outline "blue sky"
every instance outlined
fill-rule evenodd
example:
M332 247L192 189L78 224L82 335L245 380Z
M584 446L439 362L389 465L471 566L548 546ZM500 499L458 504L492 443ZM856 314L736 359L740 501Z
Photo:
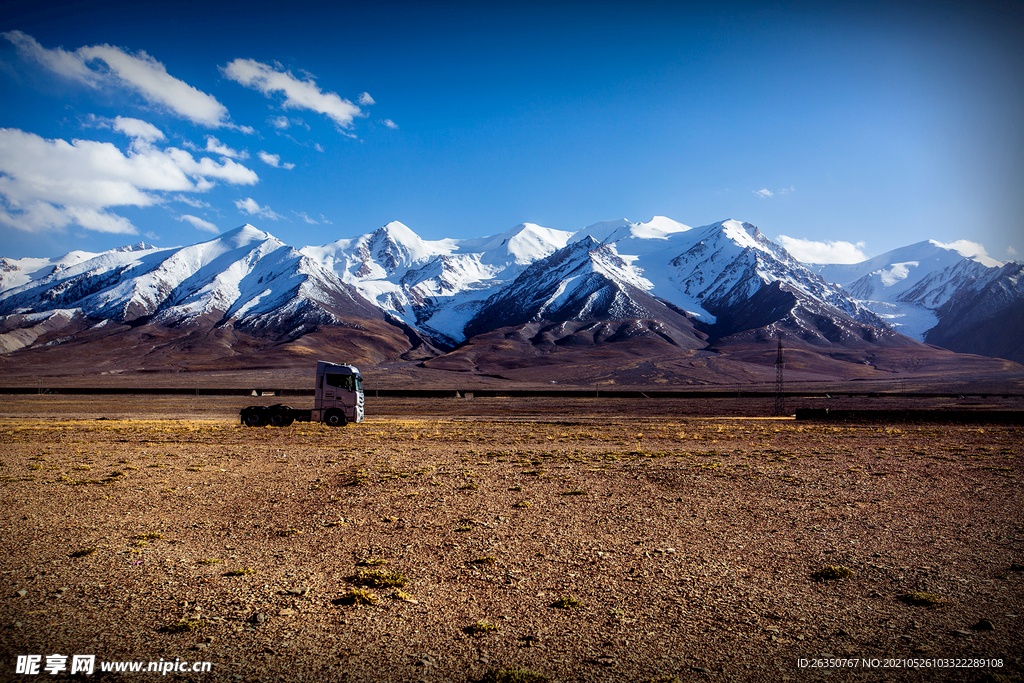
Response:
M752 222L804 259L850 261L925 239L977 241L994 259L1019 259L1024 247L1024 21L1015 3L783 3L765 7L747 2L340 3L329 9L299 0L291 3L148 2L3 3L0 13L0 256L54 256L72 249L96 251L144 240L163 247L193 243L249 222L297 247L354 236L398 219L427 239L492 235L525 221L567 231L616 217L642 222L661 214L695 227L731 217Z

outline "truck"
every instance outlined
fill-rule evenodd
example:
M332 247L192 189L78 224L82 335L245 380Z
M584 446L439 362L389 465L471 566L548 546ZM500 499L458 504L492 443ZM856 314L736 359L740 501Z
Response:
M239 411L242 425L254 427L268 425L278 427L290 426L294 421L316 422L334 427L361 422L364 415L364 395L361 376L358 369L351 365L318 360L316 373L314 406L312 410L297 409L281 404L265 406L249 406Z

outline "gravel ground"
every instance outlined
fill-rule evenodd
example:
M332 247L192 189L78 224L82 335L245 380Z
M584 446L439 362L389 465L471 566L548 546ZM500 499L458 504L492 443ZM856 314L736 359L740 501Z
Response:
M828 680L1019 680L1024 670L1024 510L1021 477L1024 429L1013 425L807 424L791 420L635 415L564 401L542 415L484 406L489 416L417 416L415 404L340 430L299 423L284 429L240 427L231 402L205 414L186 399L70 399L56 411L45 396L14 400L0 427L2 507L0 595L0 680L30 680L15 670L17 655L96 654L95 680L129 680L132 674L99 672L99 661L210 661L209 673L168 673L176 681L479 681L518 668L553 681ZM856 668L801 668L800 660L853 662ZM355 590L374 595L375 605L351 605Z

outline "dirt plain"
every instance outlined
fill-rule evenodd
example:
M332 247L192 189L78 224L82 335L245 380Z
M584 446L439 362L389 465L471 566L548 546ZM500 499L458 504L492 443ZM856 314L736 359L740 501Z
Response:
M818 423L768 417L766 401L694 407L683 402L544 399L368 400L366 421L341 429L298 423L283 429L241 427L236 412L253 399L225 397L7 396L0 431L2 514L0 593L0 680L30 680L14 670L17 655L94 654L99 661L209 661L210 673L168 673L169 679L215 681L481 681L519 669L518 680L584 681L797 680L1019 680L1024 673L1024 492L1021 487L1024 428L1014 424ZM353 590L368 590L378 601L366 606L344 604ZM92 680L151 679L158 674L101 673ZM832 566L852 573L838 580L814 575ZM843 668L800 666L841 659Z

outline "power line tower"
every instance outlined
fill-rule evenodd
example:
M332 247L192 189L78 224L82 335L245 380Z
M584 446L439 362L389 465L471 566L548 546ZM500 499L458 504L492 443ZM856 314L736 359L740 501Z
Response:
M777 356L775 364L776 372L776 392L773 413L774 416L781 416L786 414L784 391L784 364L782 338L781 331L778 336L778 341Z

